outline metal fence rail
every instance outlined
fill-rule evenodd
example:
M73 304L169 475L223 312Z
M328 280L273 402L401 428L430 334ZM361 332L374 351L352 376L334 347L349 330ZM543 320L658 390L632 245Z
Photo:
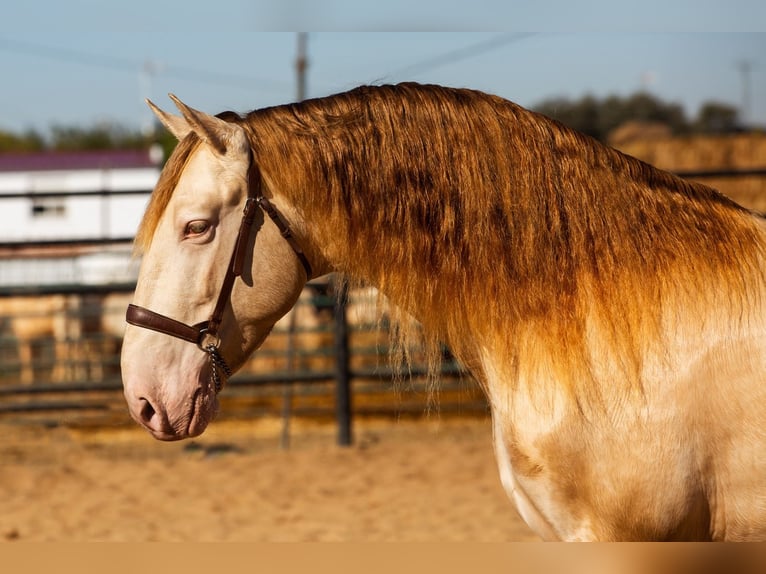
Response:
M376 305L371 301L359 301L359 293L327 293L327 284L311 284L304 292L292 312L276 326L261 348L231 380L221 397L223 416L249 417L262 415L332 417L338 422L338 443L349 444L353 441L352 419L355 414L423 412L429 406L425 367L416 361L403 370L389 365L386 321L377 321L370 312ZM108 424L128 421L119 370L119 355L125 308L135 286L130 284L93 287L49 286L0 290L0 418L59 424ZM442 412L486 413L486 400L459 365L447 356L442 366L439 408Z

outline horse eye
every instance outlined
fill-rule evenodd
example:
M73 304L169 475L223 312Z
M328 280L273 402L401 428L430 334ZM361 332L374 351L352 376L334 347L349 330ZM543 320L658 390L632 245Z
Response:
M209 222L202 220L197 220L191 222L187 224L185 232L185 236L198 236L204 234L209 228Z

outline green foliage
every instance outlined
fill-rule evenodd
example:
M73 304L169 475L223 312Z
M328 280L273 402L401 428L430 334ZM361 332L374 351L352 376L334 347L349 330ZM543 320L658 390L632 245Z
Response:
M103 123L90 128L54 125L51 129L51 137L50 148L59 151L80 151L122 149L142 149L147 147L149 140L138 131L132 131L118 125Z
M154 133L147 135L138 130L129 129L118 124L100 123L90 127L53 125L47 139L35 131L29 131L20 135L0 130L0 153L21 152L32 152L49 150L58 151L84 151L122 149L147 149L154 143L159 143L163 150L163 157L167 159L177 143L174 137L159 125L155 126Z
M738 117L736 108L724 104L710 103L703 105L696 119L692 121L688 120L681 104L664 102L645 92L639 92L627 97L609 96L600 101L589 94L575 101L565 98L549 99L535 106L535 110L602 141L606 141L611 132L628 121L660 123L669 127L672 133L679 134L692 132L701 133L732 131L738 128Z
M714 102L708 102L701 107L694 123L694 129L698 132L728 132L736 130L740 124L739 119L739 112L737 108L726 104Z
M178 142L174 136L162 126L158 125L155 128L155 133L153 141L157 143L162 147L164 160L168 159Z
M9 152L31 152L45 150L45 140L36 132L32 131L28 131L23 134L18 135L0 130L0 153Z

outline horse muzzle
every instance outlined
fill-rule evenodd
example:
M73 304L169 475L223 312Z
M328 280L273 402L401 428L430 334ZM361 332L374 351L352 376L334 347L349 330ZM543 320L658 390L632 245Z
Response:
M148 431L155 439L172 442L201 435L218 412L219 403L208 373L201 374L199 378L206 378L208 382L200 383L188 398L183 398L173 401L160 399L147 389L143 393L140 386L125 384L125 396L131 417Z

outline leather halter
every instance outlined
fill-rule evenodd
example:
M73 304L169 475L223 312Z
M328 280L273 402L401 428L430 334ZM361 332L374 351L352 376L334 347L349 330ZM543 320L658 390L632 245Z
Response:
M275 223L282 236L290 245L304 268L308 281L312 276L312 268L302 249L294 237L290 228L273 205L261 193L261 182L260 173L253 159L251 151L248 175L248 194L236 242L216 304L210 318L206 321L192 325L184 323L140 306L129 304L126 314L127 323L139 327L148 329L193 343L210 356L216 392L220 390L220 378L216 369L220 367L229 377L232 372L219 353L220 340L219 331L226 305L229 301L235 280L242 272L251 230L255 217L256 207L260 207Z

